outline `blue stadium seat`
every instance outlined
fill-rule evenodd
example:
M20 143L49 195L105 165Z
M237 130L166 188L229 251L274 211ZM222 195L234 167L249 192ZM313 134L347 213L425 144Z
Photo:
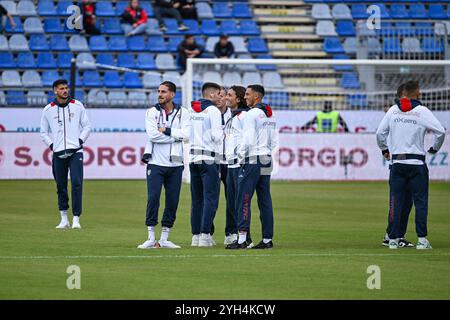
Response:
M287 108L290 106L290 102L289 95L287 92L275 91L273 92L269 92L265 97L266 101L273 109L282 108Z
M183 40L183 37L179 36L177 37L170 37L169 39L168 46L168 50L171 52L177 52L178 46Z
M125 37L121 36L112 36L114 37L110 37L108 45L109 45L109 50L112 51L117 51L124 52L128 50L126 41Z
M57 16L57 12L53 2L52 0L40 0L37 9L39 17L40 16Z
M346 98L347 103L348 103L354 108L364 108L368 106L367 100L367 96L366 95L358 94L351 94L353 95L348 95Z
M380 11L380 18L383 19L389 19L390 17L390 16L386 7L383 3L377 3L373 5L375 5L379 7ZM373 10L369 15L373 14L374 12Z
M336 31L339 36L356 36L356 32L352 21L345 20L341 20L337 22Z
M236 21L234 20L223 20L221 23L221 25L220 30L221 34L225 34L230 36L233 35L240 35L241 33L236 24Z
M111 2L103 1L98 1L96 5L96 12L95 14L99 17L106 17L115 16L116 14Z
M390 15L392 19L406 19L409 17L408 12L405 5L403 4L392 4L390 8Z
M118 1L117 3L116 1L115 12L116 16L121 16L127 6L128 6L129 2L127 1Z
M126 72L124 75L124 84L126 88L142 88L142 82L139 76L140 75L136 73Z
M147 53L139 53L137 59L137 65L139 69L146 70L154 70L156 69L155 58L153 54Z
M114 58L112 54L110 53L99 53L96 58L96 62L100 64L109 65L115 66Z
M103 84L100 79L100 76L97 71L88 70L90 71L85 71L83 75L83 86L88 87L101 87Z
M242 19L252 18L252 14L249 7L247 3L234 3L233 6L232 10L232 14L233 18Z
M434 33L434 27L432 23L426 22L417 22L416 21L415 26L416 35L421 36L432 36Z
M367 6L364 4L353 4L351 8L351 12L353 19L366 19L370 16L369 15L366 10L367 10Z
M168 47L163 37L159 36L150 36L148 39L147 45L147 49L151 52L166 52L168 51ZM174 38L175 37L171 37L170 39Z
M358 89L360 88L360 84L358 79L357 74L349 72L350 73L344 73L341 79L340 84L342 88L347 89Z
M77 87L81 87L82 85L82 83L80 75L77 71L75 77L75 84ZM68 80L70 86L70 71L64 71L63 74L62 78Z
M48 18L44 20L44 29L45 33L64 33L64 28L59 18Z
M14 28L11 26L10 21L9 19L6 20L5 31L9 33L24 33L24 30L23 25L20 19L20 17L16 16L14 16L13 19L16 25Z
M102 32L102 33L107 34L123 34L123 31L120 24L120 20L118 19L105 19L103 23Z
M336 71L342 72L347 71L353 71L353 67L350 65L333 65L333 69ZM351 58L348 55L344 54L338 54L333 56L333 59L338 60L346 60Z
M135 62L134 55L130 54L119 54L117 58L117 65L118 67L131 68L136 68L136 64Z
M248 48L249 52L254 53L268 53L268 51L269 51L266 43L263 39L259 38L250 38L248 42Z
M52 52L47 52L37 53L37 67L40 69L56 69L57 67L57 65Z
M402 52L401 46L398 38L384 38L383 47L384 52L387 53L398 53Z
M184 34L199 35L201 34L201 31L197 20L189 19L184 19L183 22L188 28L189 26L189 30L187 30L180 33Z
M409 17L412 19L427 19L429 18L428 13L423 4L411 4L409 13Z
M447 19L448 17L442 4L430 4L429 9L429 17L432 19Z
M213 13L215 18L232 18L232 13L230 8L228 5L228 3L213 3L213 8L212 6Z
M27 105L28 102L26 97L23 91L10 91L6 92L6 101L7 105Z
M34 57L32 53L30 52L21 52L18 54L17 61L17 67L20 69L35 69L36 67L36 65Z
M57 67L60 69L66 69L70 68L72 58L74 58L72 53L68 53L64 52L66 53L59 53L57 59Z
M119 74L117 71L106 71L104 75L104 78L103 83L105 87L112 88L122 88L123 86L123 84Z
M429 53L442 53L444 50L444 45L442 41L435 38L426 38L422 39L421 47L424 52Z
M268 65L264 64L266 65L256 65L257 69L261 71L277 71L277 69L276 65ZM273 58L272 55L266 54L262 54L264 55L259 55L255 58L260 59L271 59Z
M344 50L340 41L339 38L335 37L331 37L329 38L325 38L324 43L324 51L327 53L344 53Z
M148 17L154 17L154 13L152 5L151 6L150 1L141 1L140 4L141 8L143 8L146 12Z
M109 49L108 44L105 37L101 35L94 35L90 37L89 42L89 46L91 51L108 51Z
M220 32L218 28L215 20L204 20L202 21L201 30L204 35L211 36L216 36L220 35Z
M175 19L163 18L165 27L166 25L167 31L164 32L168 35L178 35L181 33L178 29L178 24L176 20Z
M241 20L240 23L240 33L243 35L260 35L260 31L258 26L256 22L252 20Z
M46 35L39 34L35 34L37 35L31 35L29 41L30 50L33 51L49 51L50 49L49 45L45 36Z
M67 13L67 11L68 7L73 5L72 1L59 1L57 7L57 14L61 16L68 16L72 14L72 12Z
M42 73L42 82L44 87L51 87L54 81L60 78L60 77L59 73L55 70L47 70Z
M142 36L132 36L127 38L127 43L128 51L145 51L147 50L145 40L146 39Z
M67 41L64 35L54 35L50 36L50 49L53 51L70 51L70 49Z
M395 24L396 34L403 36L411 36L415 34L415 32L410 22L396 22Z

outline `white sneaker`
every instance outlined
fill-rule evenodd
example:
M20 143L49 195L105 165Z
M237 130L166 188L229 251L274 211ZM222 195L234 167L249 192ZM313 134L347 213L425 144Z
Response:
M70 224L68 220L62 220L58 226L56 226L56 229L63 229L70 228Z
M167 241L161 241L160 239L159 244L159 246L162 248L167 248L174 249L181 248L181 247L177 245L170 241L166 240Z
M140 245L137 246L137 248L142 249L154 249L156 244L156 241L146 240L145 242Z
M210 241L212 245L212 246L216 246L216 243L211 234L210 239Z
M231 234L227 236L226 235L224 242L225 245L231 244L235 241L237 240L237 234Z
M397 249L399 248L398 241L394 240L390 240L389 243L389 249Z
M425 242L421 241L423 242L418 242L416 245L416 249L419 250L423 250L432 249L432 247L429 241L425 239Z
M211 242L211 238L210 234L204 234L203 232L200 236L199 242L198 246L201 247L212 247L214 245L212 241Z
M74 216L72 225L72 229L81 229L81 226L79 222L79 217L75 216Z
M198 247L199 245L199 241L200 235L193 235L192 238L191 246Z

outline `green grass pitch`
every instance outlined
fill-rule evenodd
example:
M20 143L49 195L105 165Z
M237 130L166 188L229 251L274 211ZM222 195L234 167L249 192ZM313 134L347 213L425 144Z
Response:
M143 181L84 181L84 212L81 220L82 230L56 230L59 219L56 203L56 189L53 181L0 181L0 299L450 299L450 183L430 183L429 240L435 249L427 251L409 249L389 250L380 244L386 226L388 199L387 182L273 182L272 189L275 217L274 249L261 251L255 250L227 251L223 247L225 212L225 202L222 194L216 220L215 248L189 248L191 239L189 218L190 196L188 185L183 186L177 220L169 239L183 247L177 250L164 249L143 251L135 248L147 237L145 224L146 186ZM81 271L81 290L67 290L66 281L69 276L66 272L68 265L78 265ZM381 271L381 289L369 290L366 285L368 276L367 269L370 265L378 265ZM258 209L254 198L252 214L252 231L254 241L259 241L261 232ZM411 215L407 238L416 243L413 211Z

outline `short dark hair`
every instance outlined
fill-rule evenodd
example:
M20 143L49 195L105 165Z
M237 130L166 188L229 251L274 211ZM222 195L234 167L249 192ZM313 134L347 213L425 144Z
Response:
M228 36L226 34L222 34L221 36L220 34L220 40L223 39L228 39Z
M162 85L166 86L169 90L170 91L174 93L176 93L176 86L173 82L169 81L165 81L160 84L161 85Z
M59 79L55 81L54 80L52 87L54 90L57 86L62 85L68 85L68 81L65 79Z
M403 95L404 90L405 92L405 83L401 84L397 89L397 93L396 94L397 98L401 98Z
M202 89L202 93L203 95L205 91L209 89L214 89L221 90L221 86L216 83L211 82L207 82L203 84Z
M184 37L185 40L190 38L194 38L195 37L191 34L186 34Z
M258 84L253 84L255 85L250 85L246 88L248 88L262 95L263 98L265 94L265 90L263 86Z
M420 82L411 80L411 81L406 82L404 88L405 91L408 96L412 94L417 90L419 89L419 83Z

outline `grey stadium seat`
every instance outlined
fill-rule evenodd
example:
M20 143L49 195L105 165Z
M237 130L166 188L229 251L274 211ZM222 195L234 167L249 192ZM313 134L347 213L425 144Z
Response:
M38 72L34 70L26 70L22 76L22 82L24 87L42 87L42 81L40 76Z
M349 7L345 4L337 4L333 6L332 10L332 14L334 19L344 19L351 20L352 18L352 16Z
M108 105L108 101L106 93L104 91L96 89L93 89L89 91L87 98L87 102L88 104L103 105Z
M236 67L239 71L255 71L257 70L256 65L252 64L237 64ZM250 59L253 57L249 54L241 54L237 56L239 57L237 58L242 59Z
M0 51L9 51L9 46L7 38L3 35L0 35Z
M225 87L229 87L233 85L242 85L242 80L241 75L237 72L225 72L223 76L223 84Z
M243 86L246 87L253 84L261 84L262 86L262 80L260 74L257 72L245 72L243 78L242 83L243 81Z
M17 10L16 3L13 1L8 1L2 0L4 1L0 1L0 4L7 10L9 14L13 15L17 15Z
M47 100L48 98L46 93L42 91L29 91L27 95L27 100L29 105L37 105L42 106L46 105L48 101Z
M330 10L327 4L314 4L312 8L312 17L315 19L331 19L332 17L330 13Z
M163 72L162 79L164 81L170 81L174 83L177 87L181 87L181 76L178 72L174 71L168 71L164 73Z
M144 88L157 88L161 82L161 76L159 73L153 72L148 72L144 74L143 80L143 84Z
M133 106L141 106L148 105L149 103L149 102L145 93L146 92L138 91L133 91L128 94L128 99L129 103Z
M39 18L35 17L27 17L23 25L24 31L24 32L28 34L39 34L44 33L44 29L42 24Z
M71 51L79 52L82 51L90 51L87 41L85 38L79 35L74 35L70 38L69 42L69 46Z
M422 52L420 41L419 39L411 37L406 37L408 38L404 38L402 42L402 48L404 52L413 53L418 53Z
M217 72L213 71L209 71L204 73L202 78L203 80L203 82L212 82L220 84L222 83L222 79L221 75Z
M337 34L335 30L335 26L333 21L325 20L321 21L318 21L317 25L316 26L316 34L319 36L336 36Z
M96 62L95 61L95 60L91 53L87 53L86 52L78 54L78 55L76 59L76 65L78 69L96 69L96 66L91 64Z
M236 53L247 53L248 51L247 46L246 48L245 42L243 37L231 37L230 36L229 41L232 42Z
M214 48L216 43L219 41L219 37L209 37L206 42L205 49L208 52L214 52Z
M3 91L0 91L0 106L4 106L6 103L6 99L5 95ZM1 83L1 78L0 81L0 86L2 86Z
M29 51L29 47L28 42L24 35L22 34L16 34L12 35L9 41L9 47L11 51Z
M158 54L155 61L156 63L156 67L159 69L165 70L176 69L175 61L172 55L170 54L164 53L162 54Z
M20 16L37 16L37 13L36 8L33 2L31 1L25 0L23 0L19 2L17 6L17 14Z
M344 51L348 54L356 53L357 49L357 39L354 37L349 37L351 38L346 38L343 45Z
M3 86L8 87L13 87L22 86L21 78L18 72L13 70L3 71L2 78Z
M128 104L128 98L126 93L122 91L120 92L109 92L108 96L108 100L110 104L110 105L120 107L126 107Z
M268 88L282 88L284 87L280 74L277 72L265 72L263 75L263 85Z
M204 2L198 2L197 4L196 2L196 7L199 19L210 19L214 18L214 17L211 6L208 3Z

